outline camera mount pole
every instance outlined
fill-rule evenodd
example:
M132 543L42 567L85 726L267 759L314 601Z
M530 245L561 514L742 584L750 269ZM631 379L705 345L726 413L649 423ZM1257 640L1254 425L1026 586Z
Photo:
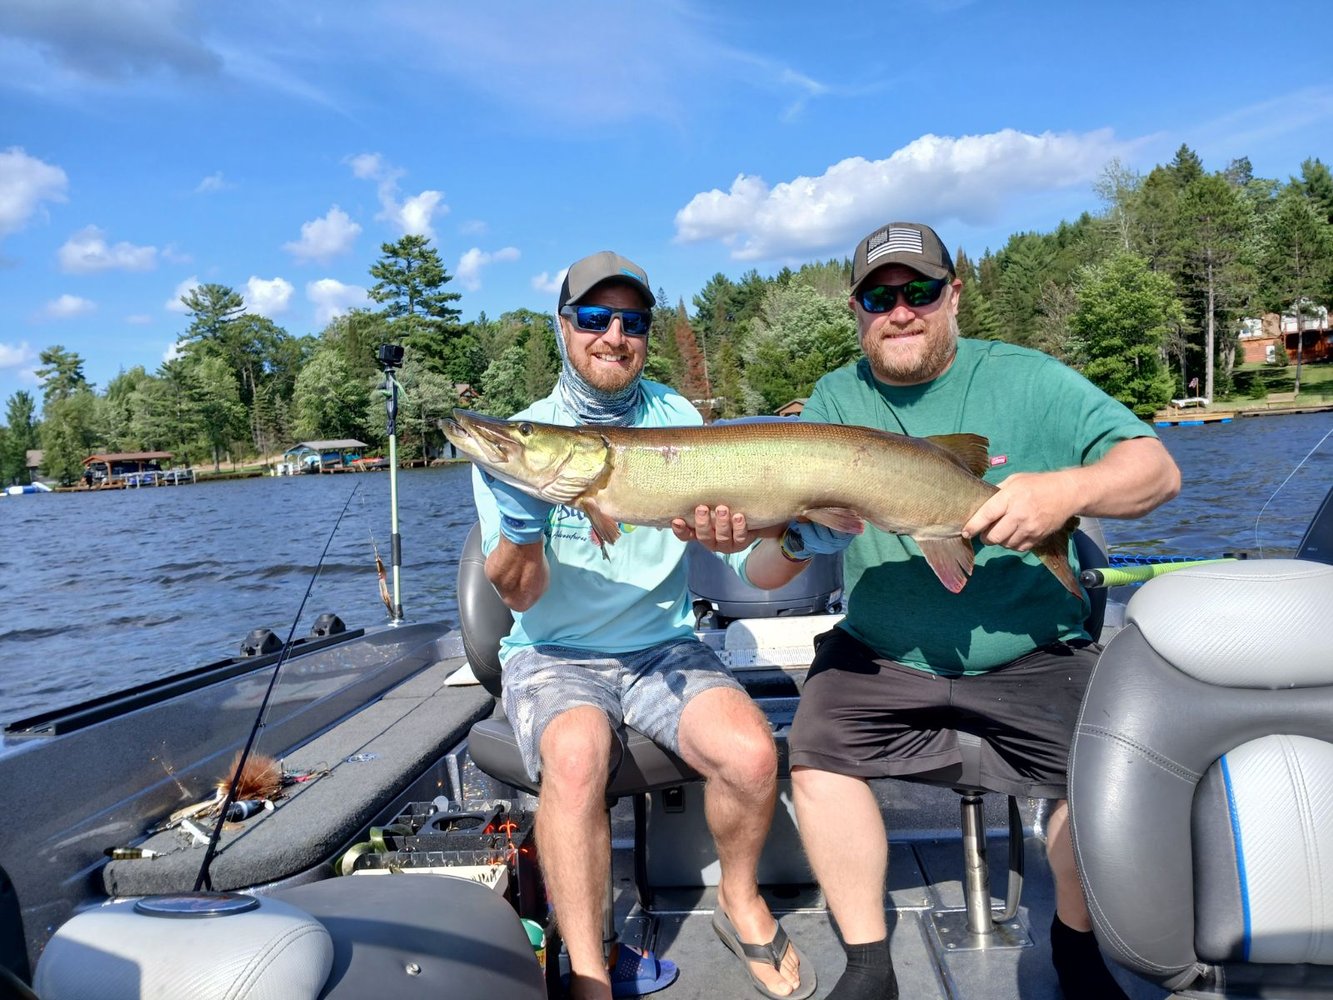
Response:
M394 375L394 366L386 360L384 368L389 452L391 535L392 597L391 619L393 623L401 622L404 618L400 597L401 539L399 528L397 486L398 464L397 456L396 423L398 407L398 387Z

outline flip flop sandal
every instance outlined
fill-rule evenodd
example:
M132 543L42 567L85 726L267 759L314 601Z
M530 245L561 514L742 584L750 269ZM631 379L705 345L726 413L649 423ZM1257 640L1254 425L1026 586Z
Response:
M616 958L614 966L609 970L613 998L629 998L647 995L663 989L672 984L679 975L679 969L673 961L658 958L652 951L641 952L627 945L616 945ZM562 985L567 992L569 985L569 975L562 977Z
M765 944L749 944L741 941L737 932L725 913L719 908L713 913L712 926L721 941L739 958L755 989L769 1000L805 1000L815 992L817 984L813 967L790 939L779 921L773 939ZM799 963L800 982L789 994L774 993L755 974L749 964L751 960L770 964L775 970L779 970L789 943Z

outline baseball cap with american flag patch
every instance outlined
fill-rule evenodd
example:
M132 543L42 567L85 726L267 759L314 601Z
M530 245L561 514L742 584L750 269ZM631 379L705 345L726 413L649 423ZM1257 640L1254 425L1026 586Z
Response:
M951 256L934 230L927 225L909 222L892 222L877 228L859 242L853 256L851 279L851 292L855 293L868 275L879 267L890 264L899 264L910 268L929 278L955 278L955 269Z

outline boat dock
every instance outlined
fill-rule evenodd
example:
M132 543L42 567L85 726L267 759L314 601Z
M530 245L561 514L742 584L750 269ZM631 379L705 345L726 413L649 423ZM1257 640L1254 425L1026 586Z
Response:
M1180 426L1194 426L1207 424L1230 423L1235 419L1242 418L1326 412L1333 411L1333 402L1320 401L1303 404L1288 404L1280 406L1267 406L1235 407L1214 409L1206 408L1173 408L1157 412L1152 418L1153 425L1157 427Z

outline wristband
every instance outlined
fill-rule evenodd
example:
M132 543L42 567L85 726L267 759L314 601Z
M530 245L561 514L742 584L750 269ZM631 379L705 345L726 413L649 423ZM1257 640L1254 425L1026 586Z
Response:
M804 563L810 561L811 555L798 555L791 551L788 544L790 536L790 527L787 527L779 538L779 546L781 554L787 561L795 563Z

